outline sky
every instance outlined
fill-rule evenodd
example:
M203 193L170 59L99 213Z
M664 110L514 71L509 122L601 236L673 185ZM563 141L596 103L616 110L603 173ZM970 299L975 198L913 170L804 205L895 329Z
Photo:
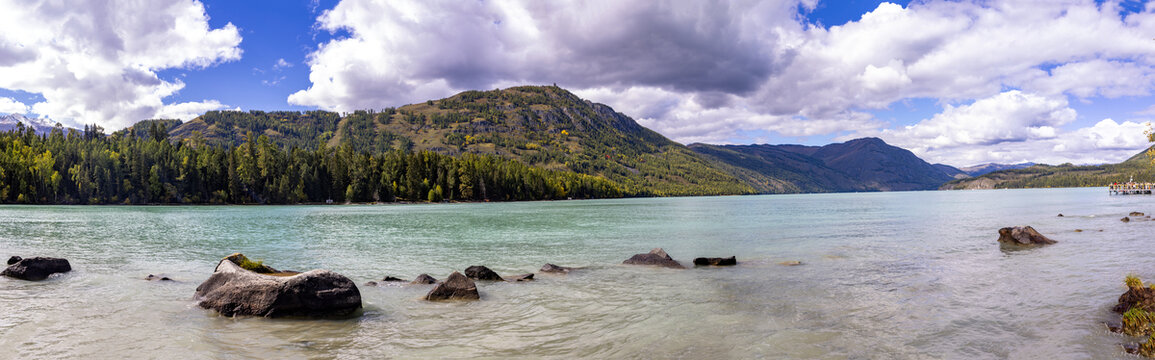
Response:
M958 166L1018 162L1094 164L1120 162L1148 147L1144 131L1155 116L1155 2L1136 1L934 0L897 2L797 0L764 1L598 0L553 1L435 0L114 0L62 1L0 0L0 83L0 112L45 118L75 127L93 123L115 131L143 119L172 118L187 120L211 110L332 110L380 109L447 97L461 91L556 84L586 99L608 105L680 143L819 145L872 136L912 151L927 161Z

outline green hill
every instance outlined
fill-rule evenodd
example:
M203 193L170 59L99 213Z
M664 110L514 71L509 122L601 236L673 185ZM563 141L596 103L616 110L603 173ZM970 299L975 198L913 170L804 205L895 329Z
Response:
M243 142L245 134L264 135L272 143L286 148L349 147L358 152L381 153L393 150L428 151L451 156L466 154L493 155L549 170L560 170L605 177L617 183L626 195L645 196L710 195L755 193L754 189L704 160L688 148L638 124L632 119L603 104L592 103L556 86L523 86L501 90L464 92L448 98L375 111L357 111L340 116L336 113L320 111L307 112L215 111L168 129L172 139L217 145L235 145Z
M1118 164L1083 166L1064 164L1056 166L1048 165L1034 165L1026 168L995 171L976 177L948 182L940 188L946 190L1024 188L1069 187L1095 187L1106 186L1114 182L1125 182L1133 178L1137 182L1155 182L1155 168L1151 163L1151 158L1143 151Z

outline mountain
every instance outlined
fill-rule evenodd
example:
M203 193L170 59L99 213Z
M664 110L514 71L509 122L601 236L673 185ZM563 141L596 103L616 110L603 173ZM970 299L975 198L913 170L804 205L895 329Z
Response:
M0 131L10 131L16 129L18 123L22 123L25 127L32 127L37 134L48 134L57 124L57 123L45 118L29 118L20 114L9 114L0 116Z
M1077 187L1092 187L1105 186L1114 182L1125 182L1132 179L1137 182L1155 182L1155 169L1147 153L1155 148L1151 147L1118 164L1092 165L1077 166L1070 164L1053 165L1037 164L1028 167L1008 169L995 171L971 178L952 181L942 185L940 189L947 190L1018 188Z
M968 178L974 176L963 170L949 165L936 163L932 165L941 171L955 179L963 179Z
M361 152L428 151L451 156L466 154L493 155L545 169L605 177L621 187L624 194L638 196L717 195L728 194L914 190L933 189L962 172L948 166L928 164L909 152L872 137L823 146L783 145L724 146L697 144L686 147L648 129L606 105L590 102L556 86L521 86L501 90L467 91L445 98L398 107L341 114L323 111L298 112L212 111L187 122L151 120L126 129L137 136L147 136L157 129L167 129L169 140L214 145L237 145L245 142L249 135L283 148L346 148Z
M893 191L935 189L947 181L953 180L958 171L927 163L907 150L892 146L877 138L865 138L823 146L783 145L721 145L691 144L691 148L717 165L763 192L777 193L800 192Z
M760 193L803 193L826 192L867 191L865 187L858 184L845 174L826 166L822 160L798 152L787 150L788 146L774 145L715 145L696 143L689 145L689 148L752 187Z
M713 166L688 148L638 124L631 118L605 105L586 101L556 86L523 86L500 90L463 92L447 98L376 111L357 111L341 115L322 111L305 112L214 111L168 129L170 139L215 144L240 144L249 132L283 147L316 148L322 146L337 147L346 146L360 151L378 153L395 150L428 151L454 156L467 153L496 155L537 167L605 177L620 185L626 194L642 196L709 195L755 193L754 189L726 172Z
M1037 164L1030 162L1023 162L1025 163L1013 164L1002 164L990 163L961 168L960 170L971 176L980 176L991 172L1005 170L1018 169L1030 167Z

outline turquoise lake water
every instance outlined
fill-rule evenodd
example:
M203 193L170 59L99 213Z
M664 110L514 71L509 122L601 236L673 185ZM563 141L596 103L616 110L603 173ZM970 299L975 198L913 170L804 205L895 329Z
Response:
M0 358L180 358L184 359L307 358L656 358L887 359L1116 358L1125 356L1117 344L1138 340L1108 332L1102 324L1123 288L1123 276L1132 273L1155 283L1155 221L1118 221L1132 211L1155 213L1155 196L1108 196L1103 188L665 198L544 202L409 205L274 206L0 206L0 255L67 257L75 270L39 283L0 278ZM472 265L485 265L504 275L534 272L546 263L583 268L568 275L539 274L532 283L479 283L481 302L430 303L420 299L432 286L359 286L365 307L361 317L342 320L299 320L221 317L195 306L194 289L210 275L219 259L236 251L278 268L298 270L321 268L337 271L360 284L389 275L409 279L426 272L439 279ZM738 256L737 267L678 270L620 265L623 259L659 246L689 267L694 257ZM1023 251L1002 251L995 241L1000 226L1030 225L1059 244ZM169 276L178 282L142 281L149 274ZM779 264L801 260L801 267Z

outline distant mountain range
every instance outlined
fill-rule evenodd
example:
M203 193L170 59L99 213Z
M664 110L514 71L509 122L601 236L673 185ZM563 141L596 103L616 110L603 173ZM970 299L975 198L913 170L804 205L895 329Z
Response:
M992 172L1006 170L1020 169L1030 167L1036 165L1036 163L1030 162L1023 162L1025 163L1011 164L1002 164L990 163L962 168L958 169L971 176L980 176Z
M957 180L944 184L939 188L946 190L1020 188L1077 187L1105 186L1114 182L1125 182L1132 179L1137 182L1155 182L1155 168L1152 164L1152 158L1146 154L1154 148L1149 148L1118 164L1090 165L1079 166L1066 164L1056 166L1041 164L1034 164L1029 166L1011 165L1017 167L993 171L970 178Z
M20 114L9 114L7 115L0 115L0 131L8 131L16 129L18 123L22 123L25 127L32 127L37 134L47 134L55 127L57 123L44 118L30 118Z
M864 138L823 146L783 145L723 145L691 144L690 148L763 193L880 191L928 190L936 188L963 172L950 166L929 164L907 150L889 145L877 138Z

